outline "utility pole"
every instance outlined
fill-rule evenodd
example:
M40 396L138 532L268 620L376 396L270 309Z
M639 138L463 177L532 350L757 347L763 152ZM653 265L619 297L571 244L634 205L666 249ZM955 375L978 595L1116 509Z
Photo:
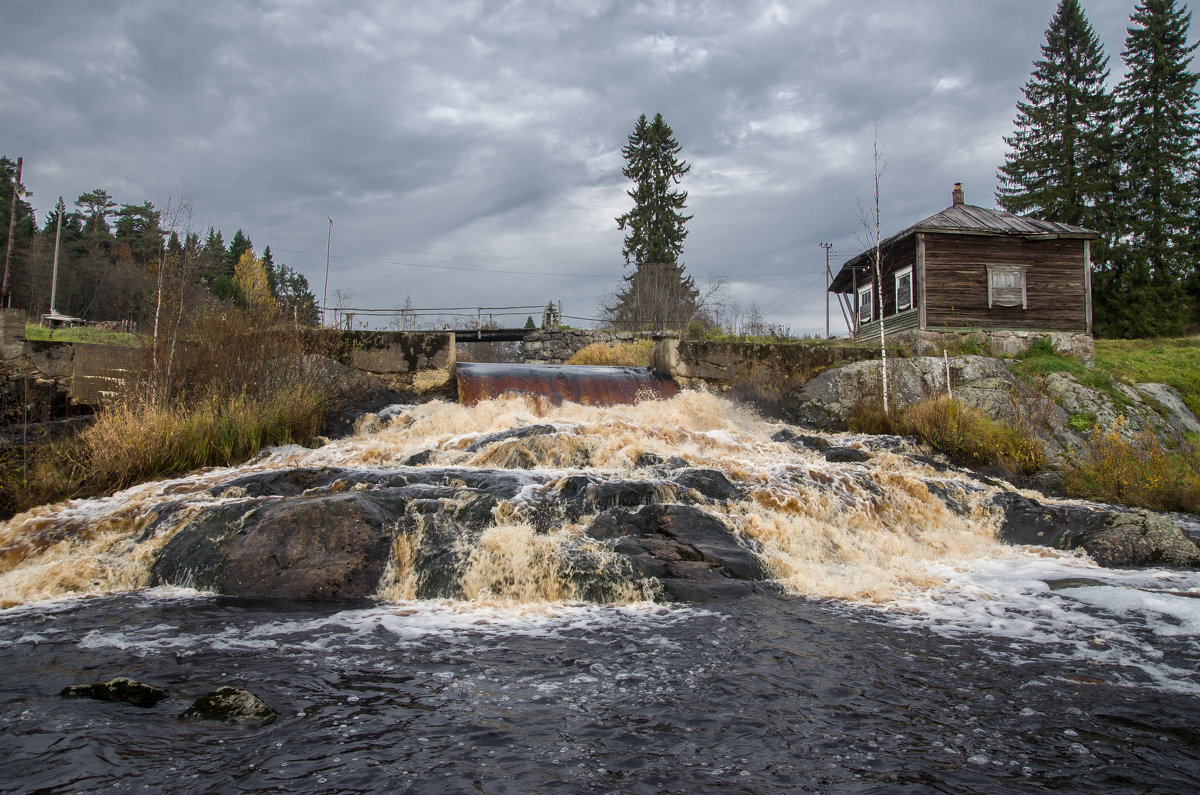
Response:
M329 222L327 239L327 258L322 306L322 325L328 325L327 320L327 306L328 284L330 257L332 229L333 225L333 221L332 217L327 217Z
M0 279L0 307L9 308L11 303L8 283L12 245L14 234L18 195L22 176L23 157L19 157L17 163L17 169L10 208L10 214L8 234L2 281Z
M50 299L50 314L53 316L58 314L56 310L56 293L57 275L59 260L59 254L61 238L61 230L62 218L65 211L65 205L61 196L56 210L58 215L56 231L56 239L52 271L52 287Z
M826 339L830 338L829 303L829 288L831 275L830 266L830 251L832 247L832 243L824 242L819 244L825 251L826 266L825 271L825 285L824 302L825 300Z

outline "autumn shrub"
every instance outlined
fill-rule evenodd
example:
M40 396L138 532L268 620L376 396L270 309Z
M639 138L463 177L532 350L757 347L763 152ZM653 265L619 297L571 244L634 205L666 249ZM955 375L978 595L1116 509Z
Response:
M908 434L913 435L956 460L976 465L999 464L1014 475L1028 475L1042 468L1044 461L1044 445L1041 440L1024 430L1002 421L995 420L970 405L943 395L909 406L902 414L901 423Z
M919 402L899 411L884 412L879 401L864 401L852 407L848 421L850 429L857 432L878 434L891 433L913 436L962 463L974 465L998 464L1013 475L1029 475L1041 469L1044 464L1044 443L1034 434L1005 422L994 420L972 406L942 395Z
M1158 437L1148 430L1135 433L1127 433L1123 418L1119 417L1108 426L1094 428L1087 437L1087 444L1081 453L1065 462L1063 488L1070 496L1161 510L1178 510L1194 512L1200 509L1200 463L1193 452L1175 453L1166 448Z
M574 365L617 366L635 366L646 367L650 366L651 353L656 343L649 338L625 342L617 342L610 344L598 342L589 344L575 353L565 363Z

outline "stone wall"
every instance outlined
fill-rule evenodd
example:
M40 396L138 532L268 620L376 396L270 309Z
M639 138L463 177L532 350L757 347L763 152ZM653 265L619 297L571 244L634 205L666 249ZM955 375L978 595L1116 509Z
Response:
M671 377L682 387L706 386L720 390L727 390L741 384L771 383L783 388L794 388L819 373L841 364L879 357L879 350L868 347L797 343L763 343L721 342L663 339L656 344L651 362L654 369Z
M17 310L0 310L0 336L5 377L29 382L43 391L48 390L73 404L92 406L103 404L117 395L141 360L142 352L140 348L65 342L25 340L25 315ZM309 342L312 352L335 359L347 366L379 378L389 389L418 396L454 393L455 340L452 332L335 332L317 329Z
M521 345L521 355L523 362L531 364L562 364L580 350L593 343L611 345L618 342L631 342L649 336L640 333L593 329L555 329L547 331L538 331L527 336Z
M1013 356L1025 351L1032 343L1048 338L1056 351L1079 358L1088 368L1094 366L1094 340L1091 334L1073 332L1008 330L955 330L943 331L915 330L887 334L888 342L907 345L918 356L941 355L944 350L950 350L951 356L967 347L976 349L980 353L996 357Z
M352 331L341 333L340 344L347 353L339 358L344 364L380 378L390 389L419 396L450 392L455 389L456 340L452 332L413 332Z

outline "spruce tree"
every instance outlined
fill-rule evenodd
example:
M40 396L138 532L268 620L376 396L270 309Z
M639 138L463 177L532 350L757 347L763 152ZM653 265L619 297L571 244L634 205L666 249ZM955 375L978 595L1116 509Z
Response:
M673 131L659 112L649 123L644 113L640 116L622 151L626 163L622 173L636 184L627 192L635 206L616 219L619 229L626 231L623 252L626 265L634 265L634 272L625 277L627 284L602 308L610 321L622 328L679 328L687 324L699 308L699 292L678 261L687 233L685 226L692 216L683 214L688 194L676 187L691 166L678 158L682 148L674 137Z
M674 187L689 170L691 166L675 157L683 150L659 112L649 124L644 113L640 116L622 152L627 162L622 174L635 182L635 187L627 192L636 204L633 208L616 219L619 229L628 231L625 238L623 252L626 263L638 266L647 263L676 263L681 252L686 234L685 223L692 218L681 213L686 206L687 193Z
M1184 286L1197 290L1193 238L1198 201L1197 180L1198 149L1197 82L1200 77L1189 69L1196 45L1187 45L1191 14L1172 0L1145 0L1134 9L1123 55L1128 72L1117 89L1117 111L1121 129L1118 149L1121 156L1120 202L1120 235L1112 272L1100 276L1098 332L1123 336L1180 334L1189 319Z
M1061 0L1046 32L1040 60L1035 61L1033 73L1023 89L1024 101L1018 101L1014 135L1003 138L1010 149L998 174L997 202L1007 211L1108 232L1108 198L1112 196L1115 168L1111 154L1113 100L1105 85L1109 75L1108 60L1099 39L1077 0Z

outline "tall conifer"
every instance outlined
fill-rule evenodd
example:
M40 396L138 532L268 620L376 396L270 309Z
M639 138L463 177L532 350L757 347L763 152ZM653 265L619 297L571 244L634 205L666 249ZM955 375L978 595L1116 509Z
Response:
M1107 198L1112 195L1114 168L1111 149L1113 99L1104 86L1109 75L1108 60L1099 39L1077 0L1061 0L1046 32L1040 60L1035 61L1033 73L1024 88L1024 101L1018 101L1014 135L1004 138L1010 149L998 174L997 202L1007 211L1107 231Z
M686 206L687 192L674 188L690 170L690 165L676 157L683 149L674 137L672 130L659 112L649 124L644 113L640 117L621 152L627 161L622 173L636 184L627 194L636 202L633 208L616 219L619 228L627 231L623 251L626 263L638 266L648 263L677 263L687 232L685 225L691 216L682 214Z
M627 193L635 202L634 207L616 219L619 228L626 231L623 252L626 264L634 266L634 271L625 277L626 284L602 309L610 321L621 328L682 328L693 318L700 306L699 291L678 260L687 234L686 223L692 216L684 214L688 192L676 188L682 177L690 171L690 165L677 158L682 149L672 131L659 112L650 123L642 113L621 152L627 161L622 173L636 184Z
M1123 55L1128 70L1117 90L1117 111L1121 127L1119 145L1121 158L1120 211L1121 233L1113 272L1100 280L1099 308L1107 310L1098 321L1099 331L1126 336L1179 334L1188 320L1183 288L1186 283L1196 289L1193 236L1198 202L1197 175L1200 120L1197 115L1197 74L1189 69L1196 45L1187 45L1191 14L1173 0L1145 0L1134 9Z

